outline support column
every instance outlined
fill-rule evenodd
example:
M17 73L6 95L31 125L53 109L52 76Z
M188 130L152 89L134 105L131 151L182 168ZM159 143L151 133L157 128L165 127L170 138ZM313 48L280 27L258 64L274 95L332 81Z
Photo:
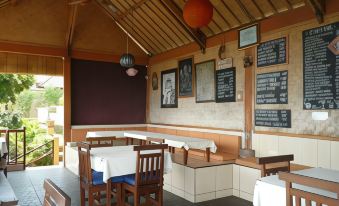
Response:
M67 56L64 60L64 144L67 142L72 141L71 132L71 59L68 57Z

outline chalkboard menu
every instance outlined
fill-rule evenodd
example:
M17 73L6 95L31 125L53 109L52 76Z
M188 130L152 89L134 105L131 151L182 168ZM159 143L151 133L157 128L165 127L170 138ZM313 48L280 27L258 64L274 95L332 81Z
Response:
M303 72L304 82L303 84L304 88L304 109L339 109L339 22L312 29L303 31Z
M236 80L236 71L235 67L231 67L233 68L218 70L216 72L216 102L236 102L235 98Z
M287 104L288 102L288 71L281 71L277 72L259 74L257 75L256 84L256 103L259 104Z
M255 110L255 126L271 127L290 128L291 128L291 110L266 110L259 109Z
M287 42L286 37L282 37L282 38L272 40L265 42L262 43L257 46L257 67L262 67L274 65L287 63L287 54L288 56L287 50L287 46L286 48Z

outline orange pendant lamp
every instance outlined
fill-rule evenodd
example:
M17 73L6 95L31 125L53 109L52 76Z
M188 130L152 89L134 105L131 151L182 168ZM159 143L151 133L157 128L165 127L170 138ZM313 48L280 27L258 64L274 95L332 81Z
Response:
M198 28L202 27L207 26L212 19L213 15L213 6L210 2L209 0L188 0L183 9L183 17L185 21L190 27L194 28Z

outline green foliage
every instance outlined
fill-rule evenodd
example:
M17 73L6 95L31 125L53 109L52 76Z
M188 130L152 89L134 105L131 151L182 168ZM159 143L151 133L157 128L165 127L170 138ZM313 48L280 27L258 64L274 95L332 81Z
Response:
M17 97L16 107L22 112L25 117L29 117L30 112L32 107L33 101L35 100L35 96L36 96L33 91L29 90L24 90L24 91L20 93Z
M48 87L44 89L46 90L45 91L43 95L44 95L44 99L48 106L54 106L59 104L59 101L60 99L63 95L63 91L59 88L52 87Z
M22 127L22 114L19 112L15 111L11 111L5 110L7 111L0 112L0 127L11 129L17 129Z
M0 103L7 104L10 102L15 103L16 101L16 95L29 88L34 84L34 79L33 75L29 75L9 74L0 74Z

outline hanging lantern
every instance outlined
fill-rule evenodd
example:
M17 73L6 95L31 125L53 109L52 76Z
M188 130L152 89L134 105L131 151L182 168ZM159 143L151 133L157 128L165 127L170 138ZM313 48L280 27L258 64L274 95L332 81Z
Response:
M213 15L213 6L210 2L209 0L188 0L184 7L183 12L183 17L185 21L190 27L194 28L198 28L202 27L207 26L212 19Z
M123 67L130 68L128 67L133 67L134 65L135 60L133 55L128 53L126 53L122 55L120 59L120 65Z

